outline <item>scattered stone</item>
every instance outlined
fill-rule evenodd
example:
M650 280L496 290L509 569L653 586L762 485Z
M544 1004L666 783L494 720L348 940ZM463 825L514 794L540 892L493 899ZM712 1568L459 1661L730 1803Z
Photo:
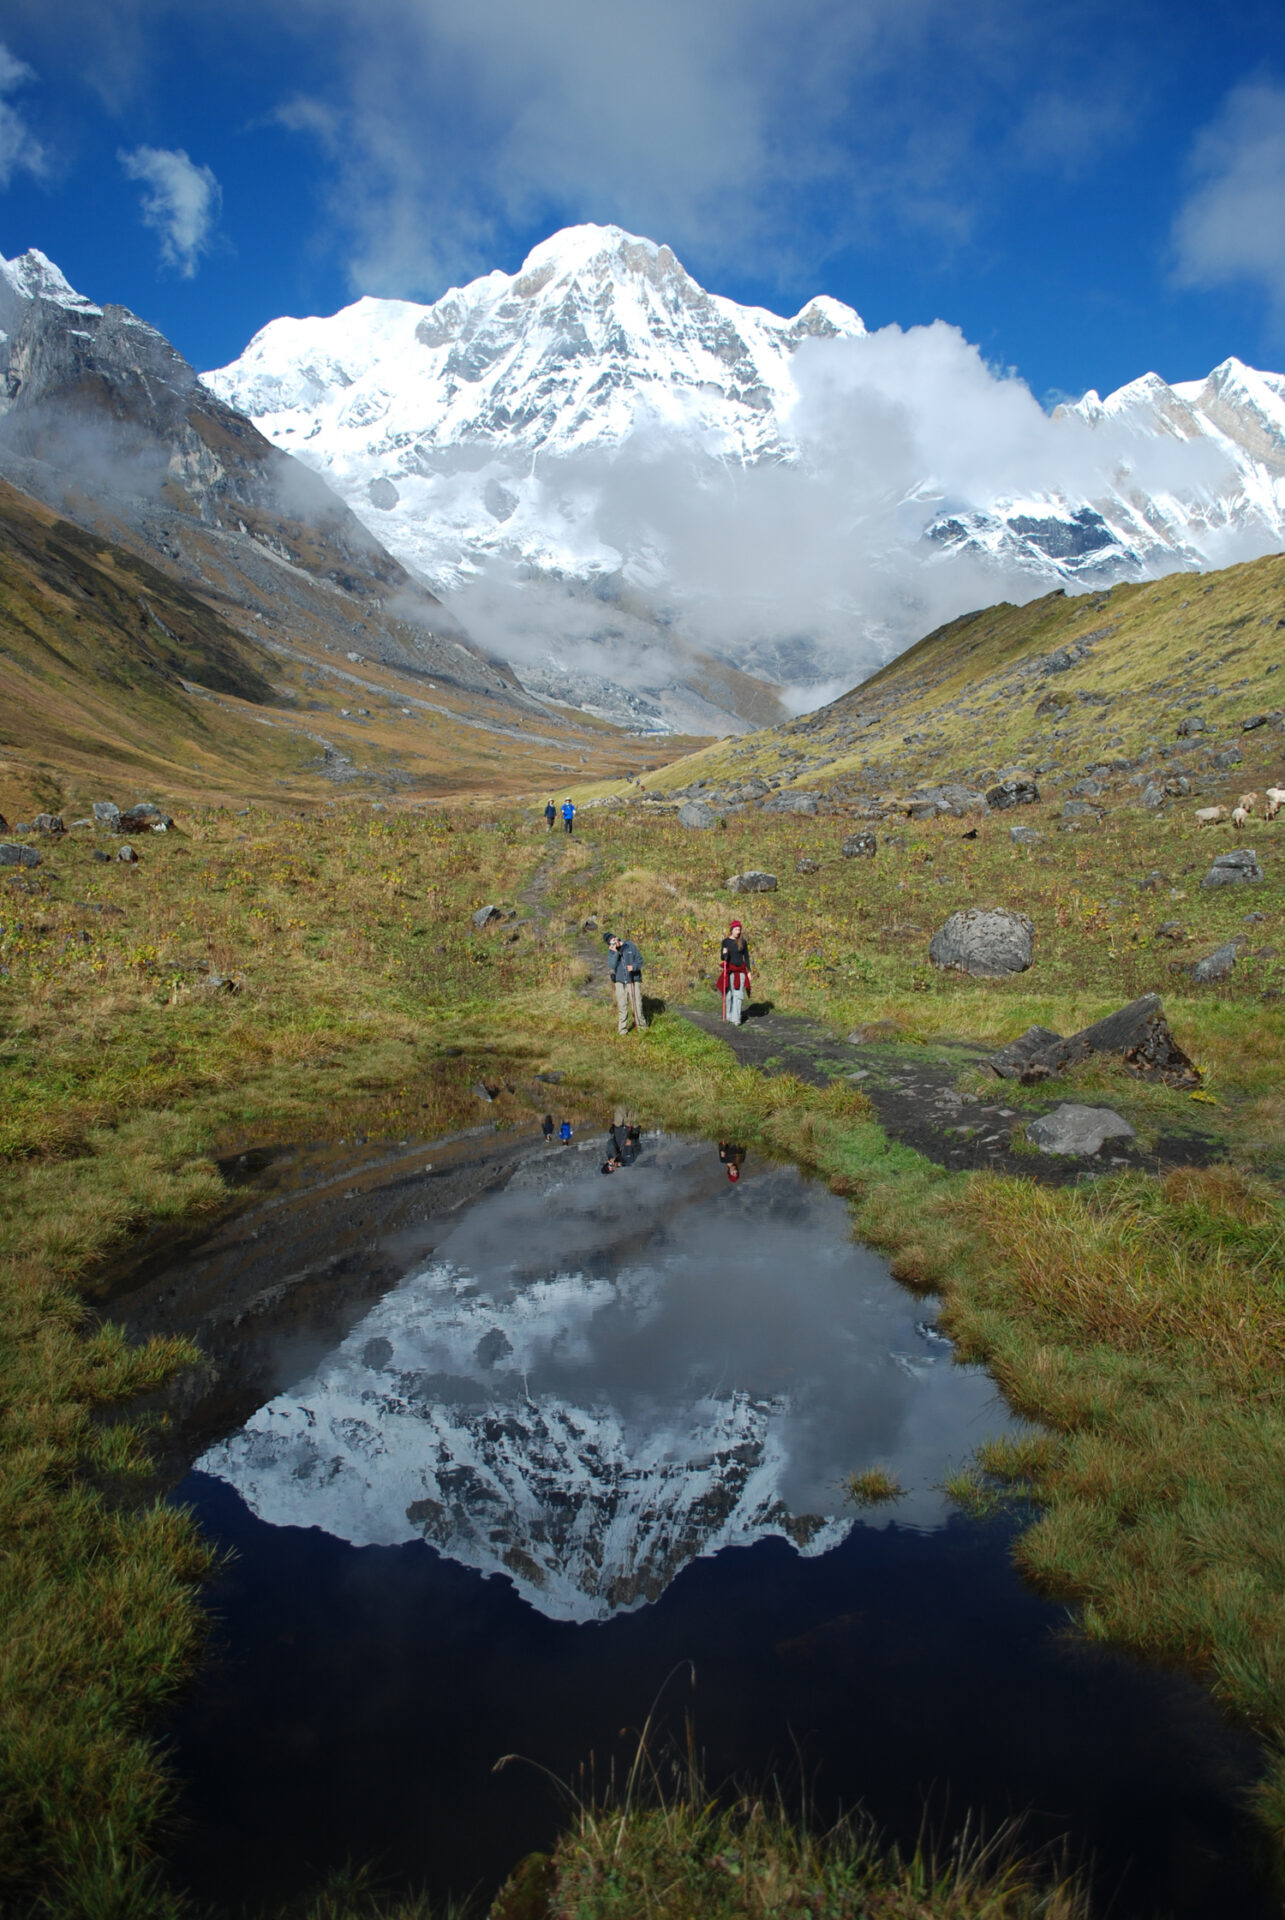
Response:
M473 926L480 930L503 918L501 910L495 904L488 904L476 910L471 917Z
M1165 790L1154 782L1149 782L1144 788L1140 797L1140 804L1149 810L1156 810L1163 806L1166 798Z
M128 843L119 848L116 857L117 862L127 864L138 864L139 857L135 849Z
M113 801L99 801L92 804L92 813L95 821L110 828L115 828L121 817L121 810Z
M1243 755L1239 747L1233 745L1213 756L1213 766L1217 769L1226 771L1243 762Z
M1016 825L1009 828L1011 842L1025 846L1033 846L1039 843L1042 836L1038 830L1028 826Z
M1084 1061L1096 1053L1116 1054L1130 1071L1142 1077L1156 1076L1181 1089L1197 1085L1200 1075L1171 1032L1158 995L1147 994L1066 1039L1043 1028L1032 1028L990 1058L988 1065L1001 1077L1033 1085Z
M686 828L694 830L706 830L712 828L718 824L719 817L710 806L700 800L688 799L680 806L678 814L679 824Z
M561 1083L564 1078L563 1070L550 1070L546 1072L537 1073L534 1077L537 1081L545 1084L556 1085Z
M1258 713L1242 719L1241 726L1243 732L1253 731L1267 724L1269 716L1265 713Z
M1201 882L1202 887L1208 888L1240 884L1255 884L1261 882L1264 876L1253 849L1233 849L1217 856L1209 872Z
M819 871L819 863L804 856L799 856L796 861L795 872L802 874L810 874Z
M758 870L751 870L743 873L730 876L726 883L727 889L735 893L766 892L776 890L778 883L777 877L770 873Z
M587 932L594 932L598 930L599 926L599 922L596 916L591 915L584 920L582 924L582 931Z
M197 984L196 991L208 997L216 997L223 994L235 994L241 990L240 982L232 976L226 976L212 970Z
M472 1086L471 1091L473 1096L486 1103L492 1103L497 1095L483 1083L479 1082Z
M113 857L110 852L102 848L94 848L92 851L92 857L98 862L112 863Z
M1187 936L1185 927L1179 921L1165 921L1156 930L1156 937L1166 939L1176 943L1185 940Z
M1036 803L1041 798L1035 780L1022 776L1011 776L1001 780L986 792L985 799L988 806L995 810L1004 810L1019 805Z
M1026 1129L1026 1137L1044 1153L1085 1156L1097 1154L1107 1139L1136 1139L1135 1131L1124 1118L1109 1108L1095 1108L1073 1103L1064 1103L1051 1112L1031 1122Z
M954 817L963 817L972 812L985 810L987 803L985 794L957 782L949 782L941 785L920 789L902 804L911 817L933 817L939 813Z
M1158 892L1169 884L1167 876L1159 870L1153 870L1137 883L1138 890Z
M1263 923L1266 917L1261 911L1252 911L1243 916L1243 919L1246 924L1254 925Z
M1174 963L1178 970L1187 972L1195 983L1205 984L1216 982L1228 978L1234 969L1238 955L1237 943L1233 940L1222 944L1207 955L1192 963Z
M1073 784L1069 790L1071 796L1079 798L1096 798L1101 796L1104 791L1102 784L1093 777L1087 777Z
M866 829L847 837L842 843L841 852L845 858L874 858L877 852L877 836L873 830Z
M798 792L790 790L777 793L769 800L763 802L762 810L766 812L779 812L811 816L817 814L820 795L815 792Z
M121 812L113 823L115 831L123 833L160 832L167 831L174 826L174 820L153 803L140 802Z
M1084 799L1068 799L1061 808L1061 817L1065 819L1072 818L1089 818L1097 821L1101 819L1101 810Z
M36 815L34 826L36 831L52 835L62 835L66 830L62 816L43 812Z
M1034 925L1026 915L1003 909L972 908L953 913L929 943L929 958L939 968L957 970L979 978L1000 978L1029 969L1033 961Z
M1167 796L1174 797L1184 797L1190 794L1190 782L1187 776L1178 774L1167 778L1164 783L1164 790Z
M1198 714L1188 714L1178 724L1177 733L1180 738L1190 737L1208 731L1206 723Z
M42 856L36 849L13 843L0 843L0 866L17 866L33 868L41 864Z

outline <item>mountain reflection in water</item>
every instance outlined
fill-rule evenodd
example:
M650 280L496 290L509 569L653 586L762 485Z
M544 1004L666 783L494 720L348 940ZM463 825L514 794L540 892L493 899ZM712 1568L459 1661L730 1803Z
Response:
M952 1364L949 1345L876 1257L851 1240L846 1207L795 1169L748 1161L740 1184L730 1186L711 1146L651 1137L638 1164L603 1179L594 1154L559 1148L520 1168L505 1190L471 1208L428 1265L389 1292L310 1376L276 1397L196 1464L228 1484L270 1525L317 1528L353 1545L393 1545L421 1538L466 1567L504 1575L548 1618L588 1622L657 1598L689 1560L776 1535L811 1557L839 1544L856 1520L844 1486L848 1473L878 1463L899 1480L906 1497L881 1512L923 1529L946 1519L940 1481L984 1437L1009 1421L985 1373Z

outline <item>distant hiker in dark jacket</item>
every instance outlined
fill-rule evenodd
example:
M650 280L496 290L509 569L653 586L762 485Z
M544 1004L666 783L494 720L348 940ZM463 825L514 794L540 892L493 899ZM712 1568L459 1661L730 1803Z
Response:
M546 1114L541 1121L541 1129L546 1147L552 1145L554 1136L554 1123L551 1115Z
M564 802L561 810L565 833L572 834L576 808L569 796Z
M647 1024L643 1011L642 988L643 961L639 949L632 940L610 933L603 936L609 951L609 976L614 986L618 1020L618 1033L623 1036L628 1030L628 1018L632 1009L636 1031L646 1030Z
M744 1161L746 1151L744 1147L725 1141L720 1141L718 1149L719 1160L725 1167L729 1181L735 1183L739 1181L741 1167Z
M556 816L556 809L554 803L550 797L547 803L544 812L547 830L552 830Z
M720 956L721 963L718 985L723 997L723 1018L736 1025L741 1024L745 997L753 988L748 944L743 937L742 923L735 919L730 923L729 934L722 942Z

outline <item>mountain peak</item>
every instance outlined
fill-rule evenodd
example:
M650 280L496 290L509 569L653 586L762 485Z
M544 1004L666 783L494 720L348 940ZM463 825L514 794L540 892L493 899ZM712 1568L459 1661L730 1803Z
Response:
M0 259L0 275L13 294L25 301L43 298L67 308L89 314L100 314L102 309L78 293L70 284L58 266L38 249L32 248L11 260Z

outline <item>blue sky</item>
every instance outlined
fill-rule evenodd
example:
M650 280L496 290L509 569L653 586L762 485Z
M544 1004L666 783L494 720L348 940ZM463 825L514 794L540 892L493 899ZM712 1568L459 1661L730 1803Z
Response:
M1153 367L1168 379L1194 378L1231 353L1260 366L1285 368L1285 9L1256 0L1236 6L937 0L542 0L14 0L6 0L0 37L0 251L42 247L83 293L122 302L159 326L199 368L233 359L260 325L282 313L330 312L363 291L427 299L492 266L512 271L533 242L573 220L614 221L669 244L710 289L791 312L817 291L850 301L872 326L951 320L997 365L1016 368L1041 398L1112 388Z

